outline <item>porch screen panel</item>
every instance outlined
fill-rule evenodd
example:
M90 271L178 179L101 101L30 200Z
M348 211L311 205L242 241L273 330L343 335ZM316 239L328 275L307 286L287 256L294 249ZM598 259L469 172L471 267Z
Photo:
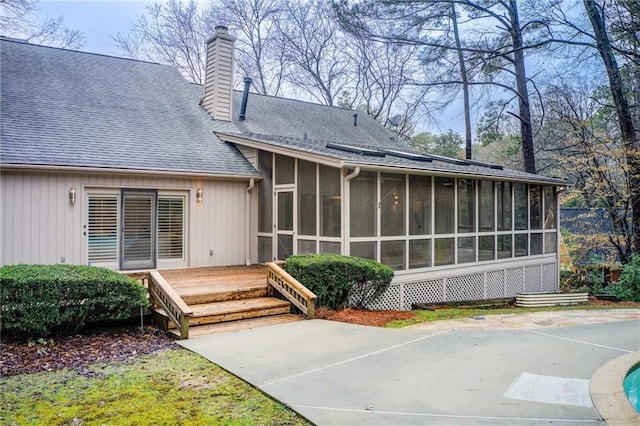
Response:
M350 233L351 237L372 237L376 236L377 222L376 205L377 172L363 171L358 176L350 182Z
M295 159L291 157L280 155L276 155L276 171L276 185L285 184L293 184L295 180Z
M527 194L527 184L521 184L517 183L513 185L514 189L514 224L516 230L526 230L528 227L528 208L529 204Z
M185 202L184 197L177 197L159 196L158 201L158 259L184 259L184 210Z
M529 200L530 214L530 229L535 230L542 229L542 195L541 186L530 186L530 196Z
M321 210L321 236L332 237L341 237L341 202L340 179L340 169L321 165L319 166L320 184Z
M381 197L380 203L381 219L380 227L382 236L400 236L405 235L405 204L406 184L405 175L381 173L381 185L380 189ZM382 256L385 250L381 250Z
M455 190L454 186L455 180L452 178L437 177L434 179L435 195L435 234L453 234L455 231Z
M497 225L498 231L508 231L512 230L512 188L510 182L497 182Z
M465 233L475 231L475 180L469 179L457 179L458 187L458 232Z
M88 259L89 263L95 263L118 262L118 195L96 195L88 194Z
M259 219L258 230L260 232L271 233L273 230L273 176L272 153L263 151L259 151L258 159L259 165L259 170L263 178L258 184L258 203L259 207L258 212ZM273 260L269 256L269 261Z
M494 230L494 216L495 208L494 185L494 181L482 180L479 183L479 228L480 232L488 232Z
M431 233L431 176L409 175L409 231L410 235L426 235ZM418 264L425 263L418 260Z
M298 160L298 234L305 235L316 236L316 201L317 197L316 190L316 164L302 160Z
M555 199L554 188L549 186L543 187L544 201L544 229L556 229L556 204Z

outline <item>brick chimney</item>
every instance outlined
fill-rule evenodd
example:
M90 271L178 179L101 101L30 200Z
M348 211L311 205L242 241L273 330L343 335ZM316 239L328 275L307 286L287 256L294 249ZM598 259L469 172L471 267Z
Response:
M204 89L204 95L200 103L214 119L228 121L232 121L232 109L234 48L235 38L229 34L227 26L215 26L215 34L207 43L206 71Z

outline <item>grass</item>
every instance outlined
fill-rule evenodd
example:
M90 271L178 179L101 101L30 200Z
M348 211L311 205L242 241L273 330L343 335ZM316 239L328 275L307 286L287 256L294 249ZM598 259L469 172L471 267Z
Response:
M634 306L613 305L585 304L587 305L563 306L532 308L452 308L438 309L434 311L424 310L413 310L415 315L412 319L391 321L384 326L390 328L400 328L421 323L442 320L468 318L476 316L483 316L505 314L522 313L552 311L581 310L595 310L623 308L629 308Z
M130 363L93 364L78 371L62 370L0 378L0 423L4 425L51 425L72 424L95 425L101 424L124 425L309 425L307 421L291 410L271 399L254 388L201 357L186 350L178 349L143 356Z

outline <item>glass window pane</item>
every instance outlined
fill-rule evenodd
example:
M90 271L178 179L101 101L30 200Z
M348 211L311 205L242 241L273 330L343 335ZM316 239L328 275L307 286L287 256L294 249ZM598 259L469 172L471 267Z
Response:
M492 234L488 236L480 236L479 240L478 261L495 260L494 246L495 248L495 238Z
M371 237L376 236L377 228L377 172L365 171L361 171L359 175L350 182L350 233L351 237Z
M512 230L512 205L511 182L497 182L497 224L499 231L508 231Z
M541 186L530 186L529 208L530 206L530 229L542 229L542 201Z
M397 236L406 234L404 224L405 220L405 211L406 175L381 173L381 187L380 191L381 195L380 205L381 217L381 236Z
M434 265L437 266L454 264L455 246L455 238L442 238L440 239L435 239L434 244Z
M475 232L475 180L469 179L457 179L458 193L458 232Z
M527 186L528 185L524 184L517 183L513 185L514 189L514 222L516 230L526 230L528 222L528 207Z
M400 241L382 241L381 244L380 262L388 266L394 270L401 270L405 269L405 240Z
M434 179L435 189L435 209L435 234L446 234L455 232L455 203L454 178L437 177Z
M425 235L431 233L431 176L410 175L409 178L409 231L410 235Z
M514 249L515 257L528 256L528 234L515 234L515 240Z
M258 262L263 263L270 262L274 260L272 254L272 238L268 237L258 236Z
M497 255L498 259L508 258L512 257L512 235L497 235Z
M376 242L370 241L372 242L357 242L351 243L350 250L350 255L352 256L370 259L377 260L377 253Z
M278 219L277 224L278 230L285 231L293 231L293 191L288 191L286 192L277 192L277 205Z
M340 179L340 169L321 165L319 167L320 176L321 218L321 231L320 235L332 237L341 237L341 202Z
M545 233L545 248L544 246L545 253L556 253L557 249L557 237L555 232L548 232L550 233Z
M481 180L479 189L479 227L481 232L488 232L494 230L494 223L495 201L494 192L495 182L486 180Z
M261 151L260 150L258 156L259 170L262 176L262 180L258 184L258 209L259 223L258 232L272 233L273 225L272 215L273 203L272 158L272 153Z
M316 164L299 159L298 164L298 233L301 235L316 235Z
M158 202L157 220L158 226L158 259L184 259L184 197L176 196L158 196Z
M530 255L538 255L543 254L543 234L541 233L532 233L530 236L531 241L530 243L531 245L530 250Z
M89 263L114 262L118 262L118 240L119 218L119 199L118 195L105 195L89 194L88 199L88 257Z
M314 240L306 240L298 239L298 249L297 247L298 254L313 254L317 252L316 249L316 241Z
M475 262L475 237L466 237L462 238L458 238L458 263L462 263Z
M544 229L556 229L556 200L554 192L554 188L550 186L545 186L543 190L544 192L544 206L545 210L544 221Z
M293 254L293 235L288 235L278 234L277 237L278 246L277 249L278 256L278 260L285 260Z
M428 267L432 266L431 265L431 240L427 239L422 240L409 240L409 269Z
M276 171L276 184L293 184L295 181L295 159L291 157L280 155L276 155Z
M337 242L333 242L321 241L320 244L320 252L323 253L330 253L341 254L341 243Z

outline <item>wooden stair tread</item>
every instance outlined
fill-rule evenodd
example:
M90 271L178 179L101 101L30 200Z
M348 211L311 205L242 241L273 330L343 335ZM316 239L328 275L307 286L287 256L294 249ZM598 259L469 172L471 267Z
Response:
M208 284L179 287L173 287L177 294L178 294L182 297L220 293L239 292L246 291L267 290L266 284L262 283L248 283L244 285L232 284L225 285L217 284Z
M281 314L270 316L246 319L210 324L191 326L189 332L189 338L205 335L240 331L277 324L304 320L300 316L292 314ZM168 331L179 337L179 330L174 328Z
M255 310L290 306L290 302L275 298L269 297L260 297L256 298L236 300L221 302L206 303L206 304L191 305L190 307L193 311L193 317L197 318L197 317L247 311L250 310Z

